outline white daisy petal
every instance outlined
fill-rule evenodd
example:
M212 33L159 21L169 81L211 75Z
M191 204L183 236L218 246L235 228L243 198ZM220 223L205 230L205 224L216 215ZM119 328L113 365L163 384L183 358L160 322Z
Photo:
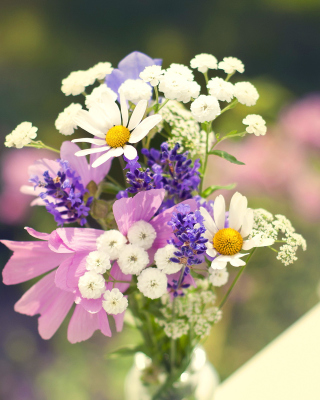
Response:
M75 139L71 141L74 143L80 142L85 143L89 143L97 145L101 145L101 146L105 144L106 143L105 140L99 139L84 138L82 139Z
M220 195L215 199L213 208L214 212L214 219L218 229L224 229L225 225L225 201L223 196L221 195Z
M117 157L122 155L124 151L122 147L117 147L119 148L112 148L106 153L99 157L92 165L93 168L95 168L99 166L105 162L112 157Z
M213 237L218 230L215 223L210 215L206 209L202 207L200 207L200 212L202 216L204 219L203 223L205 228L209 231L212 236Z
M121 125L121 116L119 108L117 105L108 94L104 93L101 95L102 101L101 105L109 117L109 118L113 125L118 126L116 125Z
M103 132L105 132L111 128L113 126L110 120L105 111L101 106L101 104L96 103L89 109L89 113L90 115L97 125L99 125L99 130Z
M137 151L134 146L129 145L125 145L123 148L124 152L124 155L127 159L132 160L136 157L137 157Z
M152 128L158 124L162 119L162 116L158 115L154 115L149 117L148 117L141 122L132 132L129 141L129 143L136 143L146 136Z
M242 236L243 237L247 237L251 232L253 227L254 219L254 214L252 209L247 209L246 213L245 213L240 233Z
M241 259L232 259L231 261L230 259L230 264L235 267L237 267L242 266L246 264L245 261L244 261Z
M233 196L230 203L229 214L229 227L235 229L235 230L239 230L242 224L243 220L247 207L247 198L239 193L240 192L236 192Z
M206 252L210 257L215 257L217 254L216 250L215 250L212 248L208 248Z
M83 110L79 110L75 117L74 118L75 123L80 127L86 131L96 136L103 138L105 137L105 133L101 131L100 127L98 126L90 115L88 111Z
M211 266L212 269L224 269L226 267L227 263L228 262L221 261L217 261L216 259L212 261Z
M123 94L120 94L120 103L121 109L122 121L122 125L126 127L127 127L128 121L128 110L126 100Z
M141 100L136 106L133 112L129 122L128 129L131 131L137 127L137 126L141 121L143 117L147 107L147 101L145 100Z
M76 156L85 156L91 154L102 152L110 149L110 146L103 146L103 147L87 149L83 150L81 150L75 153Z

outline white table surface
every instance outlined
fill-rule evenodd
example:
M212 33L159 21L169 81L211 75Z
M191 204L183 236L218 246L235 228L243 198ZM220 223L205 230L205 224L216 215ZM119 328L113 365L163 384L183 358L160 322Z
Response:
M305 315L283 333L244 365L220 385L213 400L320 400L320 302Z

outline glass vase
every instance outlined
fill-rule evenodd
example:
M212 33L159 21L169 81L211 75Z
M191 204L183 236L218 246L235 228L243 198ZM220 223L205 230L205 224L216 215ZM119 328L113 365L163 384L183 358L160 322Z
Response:
M203 348L199 346L193 350L190 363L186 370L179 376L177 380L165 388L163 386L167 379L167 374L154 367L150 358L143 353L139 352L135 354L134 363L126 378L125 385L125 400L213 400L215 391L219 383L219 378L217 373L213 366L207 360L206 354Z

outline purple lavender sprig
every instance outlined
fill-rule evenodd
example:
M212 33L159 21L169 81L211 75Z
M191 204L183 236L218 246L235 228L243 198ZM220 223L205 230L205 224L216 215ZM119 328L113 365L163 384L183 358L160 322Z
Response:
M87 221L86 217L89 215L90 207L94 197L90 197L85 200L85 194L88 192L81 182L81 179L71 167L67 161L58 160L61 168L55 177L50 176L49 171L45 171L43 175L43 181L37 176L32 177L29 181L34 183L36 187L40 187L46 189L39 195L46 204L47 211L53 215L55 220L60 227L67 223L79 222L82 227Z

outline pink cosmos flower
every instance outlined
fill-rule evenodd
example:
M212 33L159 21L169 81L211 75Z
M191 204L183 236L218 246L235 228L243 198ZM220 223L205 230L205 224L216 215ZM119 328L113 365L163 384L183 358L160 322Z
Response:
M114 202L113 211L116 222L121 233L128 238L130 242L144 248L148 253L150 262L153 262L155 252L159 249L167 245L167 240L172 236L172 230L168 223L176 206L166 210L154 217L161 205L165 196L166 191L163 189L151 189L151 190L140 192L131 198L123 198ZM195 200L191 199L183 202L180 204L189 204L191 211L197 210L197 204Z
M90 338L95 331L100 330L105 336L111 336L111 332L107 314L102 307L102 298L94 299L83 298L78 288L79 279L86 271L86 258L89 253L96 250L96 240L104 231L94 229L72 228L59 228L50 234L38 232L30 228L26 228L29 234L42 241L18 242L4 240L2 243L15 252L3 270L3 282L8 285L21 283L46 273L46 275L28 290L15 305L15 311L31 316L39 314L38 327L40 336L44 339L51 338L67 315L74 303L76 305L68 327L68 339L72 344ZM116 263L112 266L111 273L115 280L130 281L131 276L123 274ZM124 312L114 316L117 331L122 331ZM115 287L124 292L128 287L129 283L107 283L106 288Z

